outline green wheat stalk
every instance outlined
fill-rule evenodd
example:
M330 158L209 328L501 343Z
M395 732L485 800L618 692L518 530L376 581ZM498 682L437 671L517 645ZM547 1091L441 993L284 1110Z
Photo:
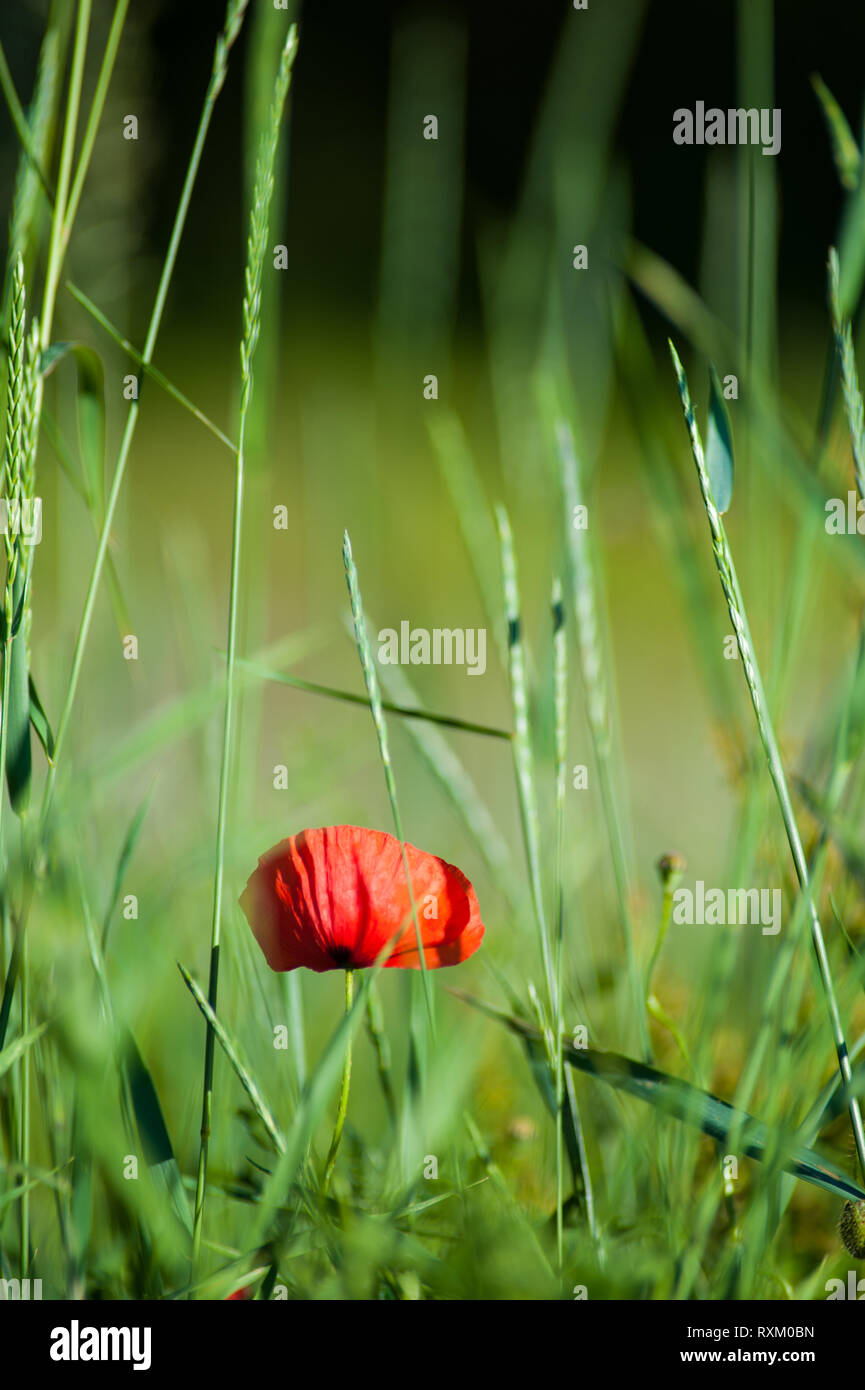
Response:
M26 436L25 372L26 302L23 261L19 253L14 263L9 340L9 374L6 411L6 430L3 475L3 495L7 509L4 537L6 563L2 660L2 708L0 714L0 841L6 863L3 817L5 777L8 745L15 594L21 586L16 584L20 557L20 542L14 534L14 516L21 513L22 465ZM22 1175L29 1163L29 1054L25 1053L20 1059L16 1072L16 1151ZM29 1192L22 1195L19 1217L21 1277L25 1277L29 1262ZM22 983L21 998L21 1034L25 1035L29 1027L29 993L27 987L26 953L22 958L18 931L12 959L19 963Z
M848 1107L860 1169L865 1177L865 1133L858 1101L852 1093L852 1072L821 926L811 892L807 863L797 825L766 699L733 560L721 518L714 504L702 446L684 370L674 346L670 341L669 346L705 509L709 523L717 569L737 640L758 729L781 812L800 888L806 897L813 945L826 999L842 1083L850 1090Z
M262 271L266 254L277 147L297 46L297 26L290 26L280 59L268 126L263 134L257 169L248 243L243 306L243 333L240 346L241 389L235 483L228 625L226 682L217 819L216 854L212 913L208 1002L211 1009L216 1013L224 873L224 863L235 705L235 675L246 435L253 384L253 362L260 329ZM209 1018L206 1027L201 1133L193 1226L192 1265L194 1274L199 1264L211 1129L215 1040L214 1026Z

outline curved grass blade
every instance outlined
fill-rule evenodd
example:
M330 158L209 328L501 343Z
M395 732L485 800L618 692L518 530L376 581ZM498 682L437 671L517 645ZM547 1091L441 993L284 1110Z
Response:
M44 1021L16 1039L0 1051L0 1078L19 1060L47 1029L48 1024Z
M842 109L818 73L811 75L811 83L818 98L829 134L834 161L840 182L847 191L853 191L858 185L862 163L861 153Z
M53 762L54 750L54 737L50 722L43 706L31 672L28 677L30 722L44 750L49 763Z
M237 447L211 419L187 397L160 371L151 364L119 331L86 294L74 283L67 279L66 288L73 297L95 320L124 352L133 359L143 372L155 381L175 400L236 455Z
M130 1096L144 1156L155 1182L164 1186L176 1214L187 1234L192 1235L192 1224L186 1192L153 1080L130 1030L122 1029L123 1066L128 1080Z
M239 1046L229 1033L212 1008L202 990L183 965L178 962L178 967L186 985L216 1037L270 1137L277 1152L284 1155L286 1148L285 1139L274 1116L259 1087L241 1056Z
M369 709L370 697L312 682L264 667L251 660L237 658L236 665L249 671L262 679L284 684L308 693L359 705ZM396 714L409 719L416 719L467 732L475 733L508 741L513 737L510 731L461 719L455 716L442 715L381 699L380 704L383 711Z
M104 369L101 359L94 349L82 342L71 341L52 344L43 351L40 360L40 370L43 377L47 375L66 357L71 355L75 363L78 377L77 404L78 437L82 476L88 504L94 512L97 525L101 525L104 516L105 496L104 484L105 410Z
M839 1197L865 1199L865 1189L813 1149L786 1144L780 1132L708 1092L642 1063L616 1053L580 1048L564 1040L561 1053L567 1063L619 1090L637 1098L723 1142L733 1133L738 1134L741 1151L749 1157L762 1160L768 1155L777 1157L786 1171ZM450 989L451 993L501 1023L523 1040L543 1041L540 1030L458 989Z
M101 940L101 953L105 955L110 924L120 896L127 868L141 831L152 793L149 793L141 802L131 821L126 834L118 861L111 894L103 920Z

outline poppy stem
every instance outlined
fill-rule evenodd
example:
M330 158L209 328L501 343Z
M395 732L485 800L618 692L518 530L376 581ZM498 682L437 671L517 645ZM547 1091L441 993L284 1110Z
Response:
M351 1073L352 1053L352 1041L349 1035L345 1058L334 1130L324 1169L322 1191L325 1195L328 1190L341 1140L348 1106ZM353 1000L353 970L349 969L345 971L345 1014L350 1012Z

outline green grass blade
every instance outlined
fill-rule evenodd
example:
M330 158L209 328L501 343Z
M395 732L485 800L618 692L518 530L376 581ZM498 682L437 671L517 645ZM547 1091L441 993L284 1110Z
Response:
M130 1096L144 1156L155 1182L164 1189L184 1230L192 1236L192 1219L180 1169L174 1151L154 1082L130 1030L124 1029L121 1035L122 1045L122 1063L128 1080Z
M241 1054L240 1045L232 1036L213 1010L200 987L183 965L178 962L178 966L184 981L208 1024L213 1030L217 1039L271 1139L277 1153L282 1154L286 1151L285 1139L270 1107Z
M849 1057L821 926L811 892L807 865L771 720L732 556L712 493L684 370L671 342L670 347L685 419L711 534L717 569L738 643L743 668L771 778L777 797L800 887L807 902L812 940L823 987L842 1081L849 1087L851 1076ZM858 1101L850 1097L849 1111L860 1168L865 1177L865 1133Z
M344 534L343 557L352 613L355 639L367 688L370 708L376 732L396 832L400 841L403 866L409 893L412 916L421 964L424 995L430 1027L434 1030L434 1017L433 1004L416 903L404 846L405 842L387 736L387 730L377 673L367 632L357 571L353 556L348 531ZM416 1046L421 1047L420 1038L416 1037Z
M252 661L239 658L236 664L256 675L261 679L284 684L309 693L369 708L369 697L301 679L262 666ZM405 704L396 704L381 698L380 703L382 711L395 714L408 719L416 719L446 727L509 741L513 735L508 731L452 716L438 714Z
M142 829L145 816L151 800L151 793L142 800L133 816L126 833L118 860L111 892L103 919L101 939L101 953L105 956L111 921L120 896L127 869Z
M783 1167L790 1173L830 1192L837 1197L859 1199L865 1198L865 1190L834 1165L810 1148L786 1145L782 1135L755 1118L708 1092L642 1063L616 1053L578 1048L568 1042L562 1042L563 1055L568 1064L616 1089L643 1101L724 1143L732 1137L737 1138L746 1156L761 1160L781 1150ZM452 989L451 993L508 1028L519 1037L543 1043L540 1030L460 990Z
M520 601L516 561L509 519L504 506L498 505L496 515L500 542L511 698L514 723L513 753L522 826L537 931L551 1017L557 1014L557 995L543 892L540 841L540 825L529 714L529 693L521 622Z
M47 1029L48 1024L44 1022L27 1031L0 1050L0 1078L18 1061L22 1058Z
M253 388L253 365L260 332L261 285L268 240L276 155L297 47L297 29L293 24L287 31L275 80L269 122L262 135L248 235L243 304L243 332L240 345L241 387L233 514L225 697L223 717L211 927L208 1002L215 1013L217 1001L229 785L232 768L236 693L235 685L245 464L246 433ZM192 1259L193 1273L198 1269L206 1192L207 1163L212 1119L213 1072L215 1032L208 1020L205 1039L201 1134L196 1189ZM242 14L238 11L235 16L238 29Z
M829 254L829 300L837 350L841 368L842 386L845 410L851 441L857 487L861 498L865 499L865 409L859 385L850 321L842 314L840 291L841 275L838 254L832 247Z
M719 513L723 514L729 509L732 497L734 477L734 462L731 424L717 373L714 367L710 367L710 395L706 450L706 466L712 491Z
M624 941L632 1003L641 1051L645 1057L649 1055L649 1035L636 949L636 930L632 906L632 888L623 811L617 791L613 763L610 702L599 619L594 567L588 529L574 527L578 508L586 505L582 492L579 462L570 425L560 418L556 431L573 603L578 633L581 669L585 694L587 719L598 772L600 790L609 843Z
M819 74L811 75L811 82L819 101L830 138L833 157L840 182L847 191L853 191L857 186L862 165L862 157L854 136L841 107Z
M173 384L169 379L150 362L145 360L144 355L129 342L85 293L71 281L66 280L66 288L72 296L91 316L129 357L170 396L222 442L235 455L238 448L211 419Z

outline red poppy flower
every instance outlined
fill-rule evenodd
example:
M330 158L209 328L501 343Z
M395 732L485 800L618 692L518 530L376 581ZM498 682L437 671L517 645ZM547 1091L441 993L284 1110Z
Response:
M395 938L386 966L419 969L421 964L400 842L388 833L349 825L306 830L281 842L262 856L239 902L270 967L279 972L303 966L318 971L370 967L390 939ZM406 843L405 850L427 967L436 968L458 964L478 950L484 931L473 886L457 868Z

